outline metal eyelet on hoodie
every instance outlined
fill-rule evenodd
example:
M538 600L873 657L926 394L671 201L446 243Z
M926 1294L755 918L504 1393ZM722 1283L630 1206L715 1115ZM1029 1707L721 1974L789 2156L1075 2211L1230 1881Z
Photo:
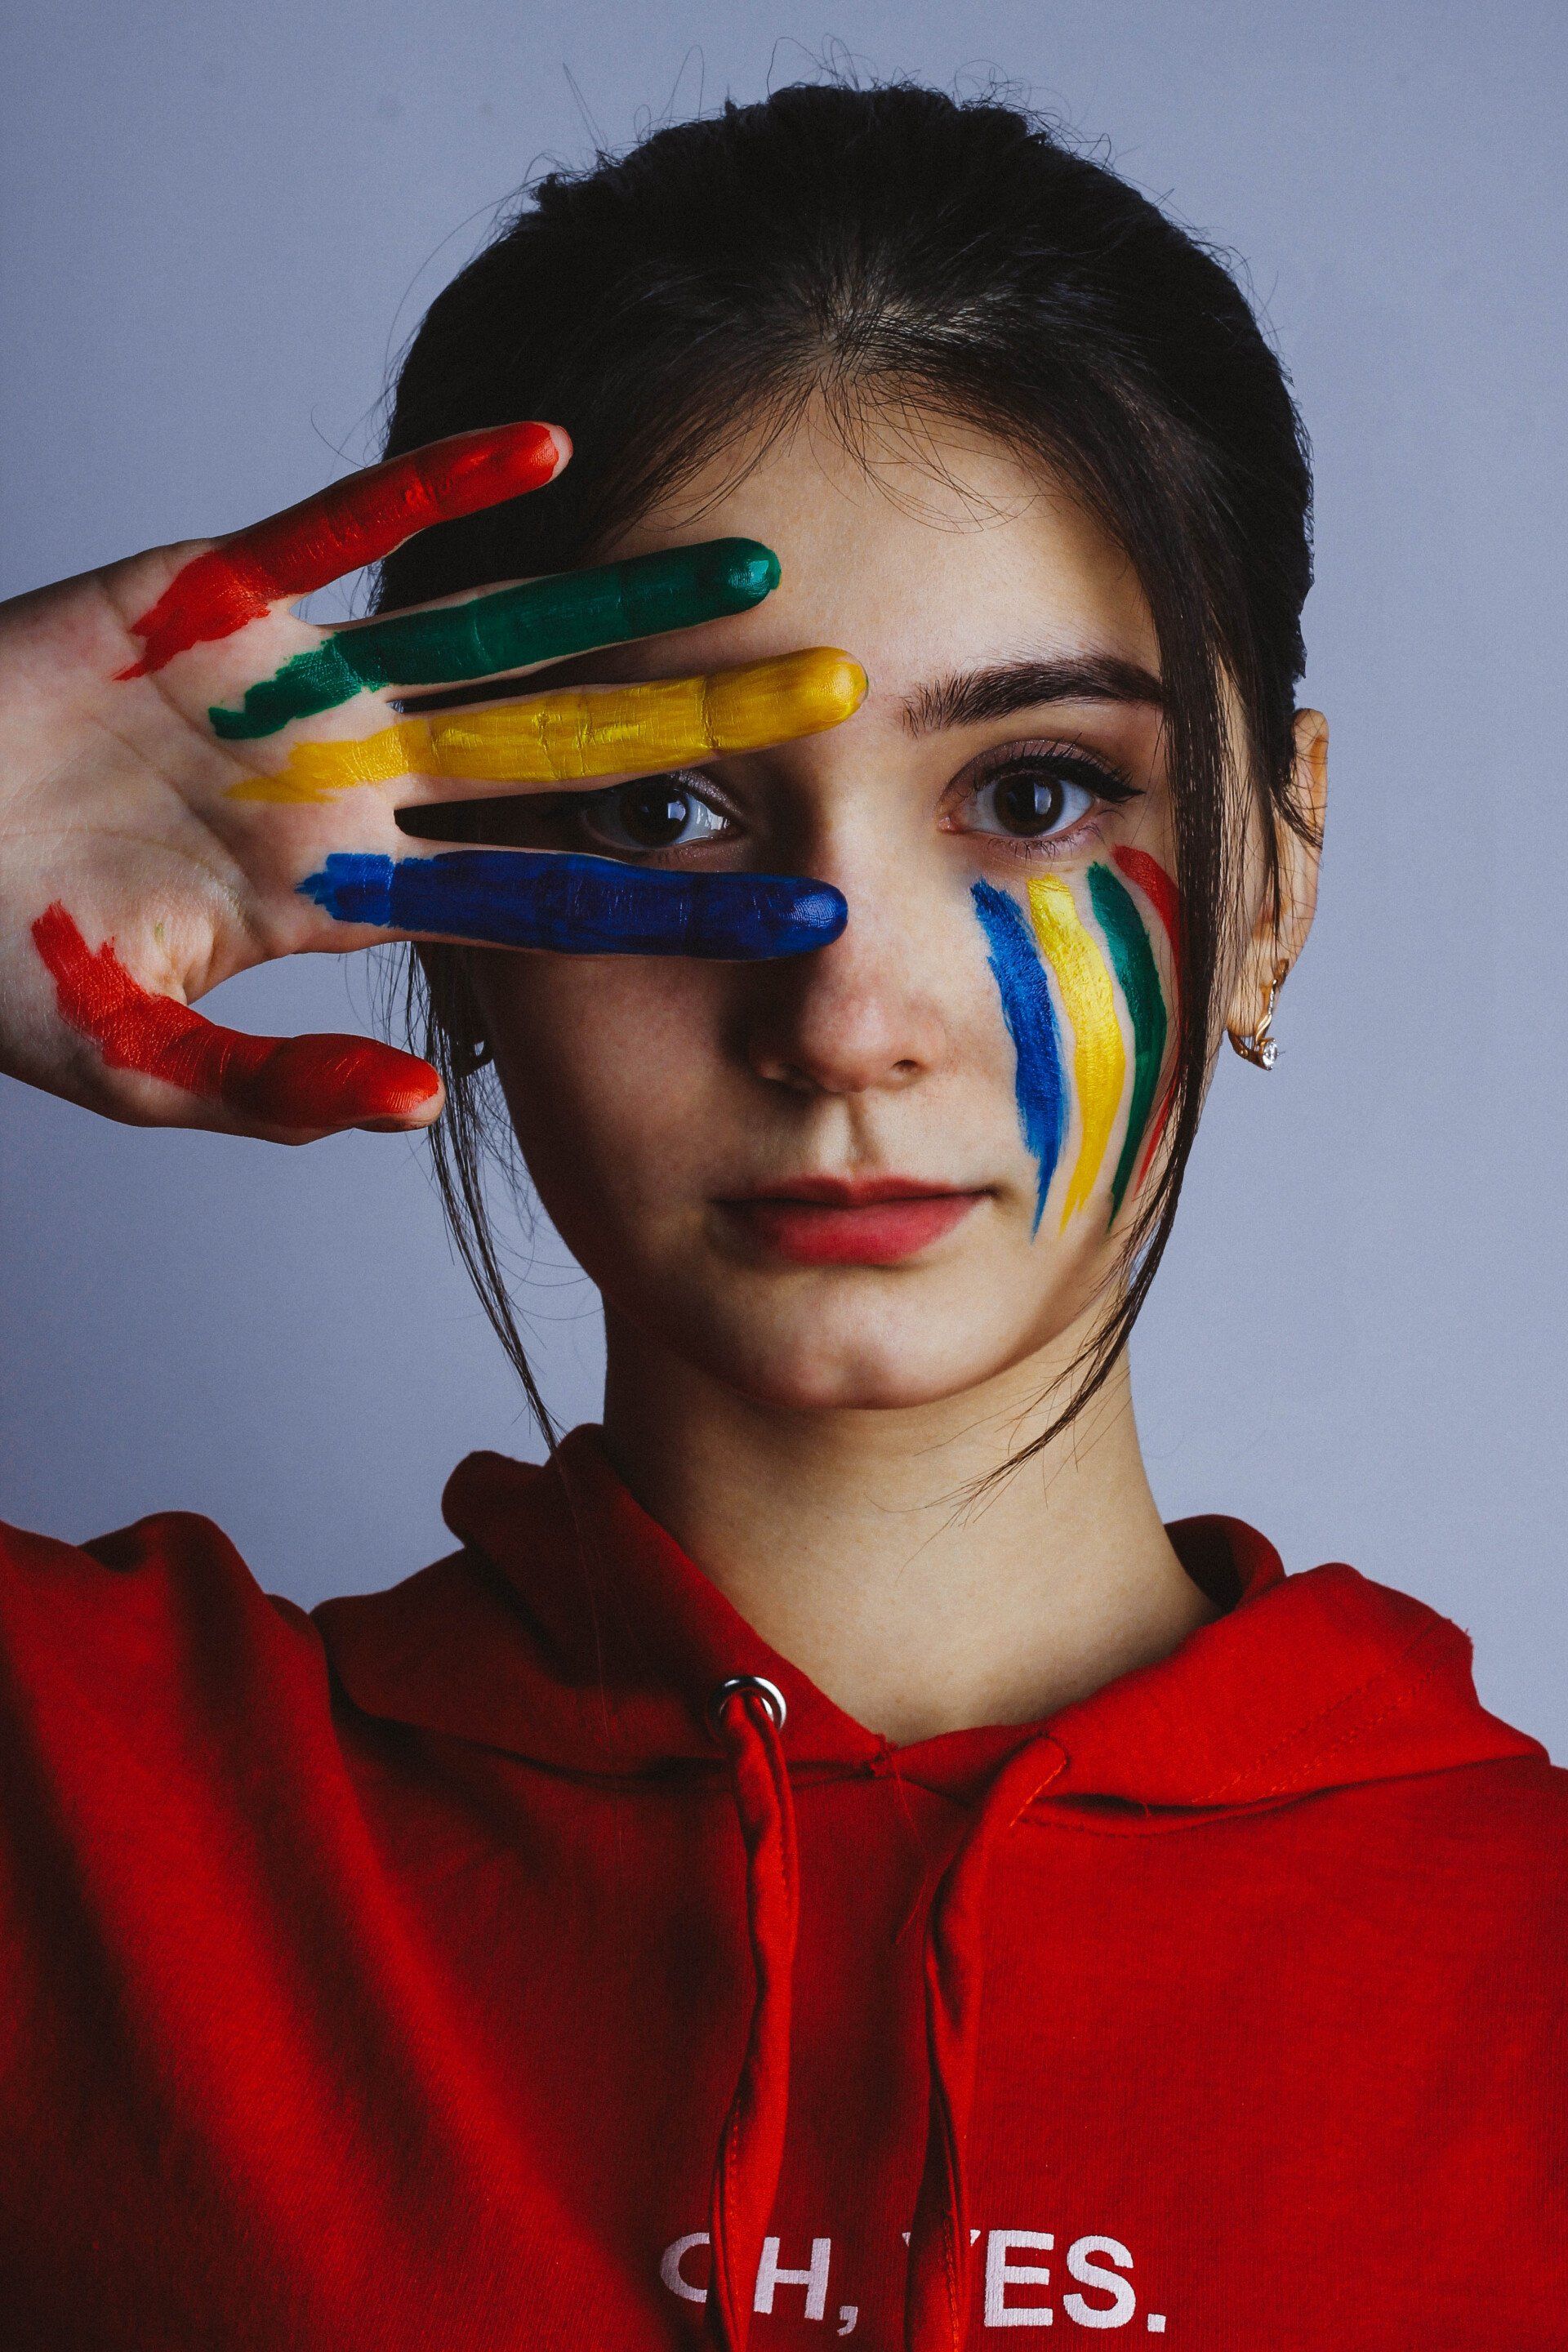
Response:
M738 1675L727 1678L715 1687L708 1702L707 1711L709 1725L716 1738L721 1737L721 1722L726 1700L735 1693L754 1692L763 1698L773 1718L776 1728L782 1732L787 1717L787 1706L783 1693L775 1684L766 1678L747 1675Z

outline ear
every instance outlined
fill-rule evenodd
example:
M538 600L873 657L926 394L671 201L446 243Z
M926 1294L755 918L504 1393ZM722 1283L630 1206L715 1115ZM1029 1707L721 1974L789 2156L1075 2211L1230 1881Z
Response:
M1270 985L1295 965L1304 948L1315 912L1327 789L1328 722L1321 711L1307 709L1295 713L1292 788L1295 804L1313 836L1308 841L1292 826L1281 823L1277 826L1278 895L1265 893L1237 974L1225 1024L1232 1034L1252 1034L1268 1004Z

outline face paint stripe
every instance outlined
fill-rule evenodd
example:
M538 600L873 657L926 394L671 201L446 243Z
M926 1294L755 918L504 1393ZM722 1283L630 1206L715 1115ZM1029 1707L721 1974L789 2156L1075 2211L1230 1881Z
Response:
M569 453L566 436L546 425L524 423L449 437L351 477L210 549L182 568L155 604L131 626L144 642L142 657L117 675L127 679L160 669L180 651L230 635L281 600L297 598L388 554L416 531L500 503L548 483Z
M548 783L657 770L723 752L750 751L822 730L851 716L864 697L868 681L858 665L839 651L817 648L704 677L628 686L584 687L469 711L405 719L363 740L296 744L281 770L244 779L228 789L230 798L270 802L321 802L354 786L381 784L418 774L485 783Z
M776 587L781 572L776 556L755 541L729 539L628 560L622 563L533 581L431 612L395 615L341 631L247 689L239 710L214 706L207 716L221 740L255 740L293 721L337 707L364 688L451 684L516 670L600 647L691 626L755 606Z
M1126 1058L1110 971L1099 946L1082 922L1069 887L1056 875L1032 878L1026 887L1036 936L1055 977L1074 1036L1074 1079L1080 1117L1080 1146L1064 1203L1063 1223L1090 1197L1121 1102Z
M64 906L57 901L31 926L35 945L55 984L58 1009L66 1024L97 1045L105 1066L146 1074L196 1097L221 1102L240 1116L276 1127L308 1131L368 1121L400 1123L428 1106L440 1083L428 1064L374 1041L329 1034L288 1038L253 1037L219 1026L174 999L142 989L120 961L110 940L93 951Z
M1171 951L1173 990L1179 992L1182 981L1184 919L1180 890L1172 876L1149 854L1130 845L1119 845L1110 853L1115 862L1149 900L1166 931ZM1157 1105L1134 1180L1135 1188L1142 1186L1157 1154L1173 1101L1174 1071ZM1176 994L1178 1028L1180 1020L1180 997Z
M973 899L988 943L988 961L1001 996L1005 1021L1016 1050L1015 1085L1020 1124L1026 1143L1037 1163L1037 1203L1032 1230L1037 1232L1064 1139L1066 1110L1059 1047L1048 991L1031 934L1015 898L981 879L973 885Z
M1113 1223L1128 1190L1163 1068L1168 1025L1163 994L1149 937L1130 893L1110 866L1098 864L1089 868L1088 882L1094 910L1109 940L1117 977L1132 1022L1134 1039L1134 1075L1124 1137L1112 1184L1110 1219Z
M806 952L828 944L842 932L848 915L846 901L836 888L806 878L742 873L683 873L563 853L477 850L396 860L376 854L334 854L298 887L337 921L507 947L593 955L668 955L750 961Z
M1183 927L1180 893L1173 877L1150 854L1127 845L1119 845L1110 852L1114 862L1151 902L1165 930L1179 970Z

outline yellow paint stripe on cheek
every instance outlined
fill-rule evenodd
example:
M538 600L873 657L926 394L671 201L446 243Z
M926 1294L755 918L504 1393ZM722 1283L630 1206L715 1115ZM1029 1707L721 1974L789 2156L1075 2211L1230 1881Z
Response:
M822 730L853 715L867 691L864 672L847 655L819 647L715 675L636 685L571 688L475 710L407 719L361 740L297 743L282 770L246 779L230 789L230 797L274 802L321 802L356 786L384 784L411 774L494 784L559 783L658 769L721 753L751 751Z
M1079 1113L1080 1144L1064 1204L1063 1223L1092 1193L1119 1110L1125 1075L1126 1055L1110 972L1097 941L1081 921L1070 888L1059 877L1032 878L1027 887L1031 916L1038 945L1055 977L1074 1037L1074 1078Z

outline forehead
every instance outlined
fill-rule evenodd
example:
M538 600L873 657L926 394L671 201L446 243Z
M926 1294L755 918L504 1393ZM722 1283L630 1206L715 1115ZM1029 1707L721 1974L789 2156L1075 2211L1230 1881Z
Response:
M704 629L705 658L732 656L716 643L721 630L752 655L808 642L839 645L859 656L884 688L917 685L933 673L1014 658L1101 654L1158 672L1158 647L1146 600L1130 559L1058 475L977 428L917 416L869 416L851 445L829 416L813 408L761 450L744 445L703 465L599 553L626 556L732 534L763 541L780 556L782 584L759 612Z

